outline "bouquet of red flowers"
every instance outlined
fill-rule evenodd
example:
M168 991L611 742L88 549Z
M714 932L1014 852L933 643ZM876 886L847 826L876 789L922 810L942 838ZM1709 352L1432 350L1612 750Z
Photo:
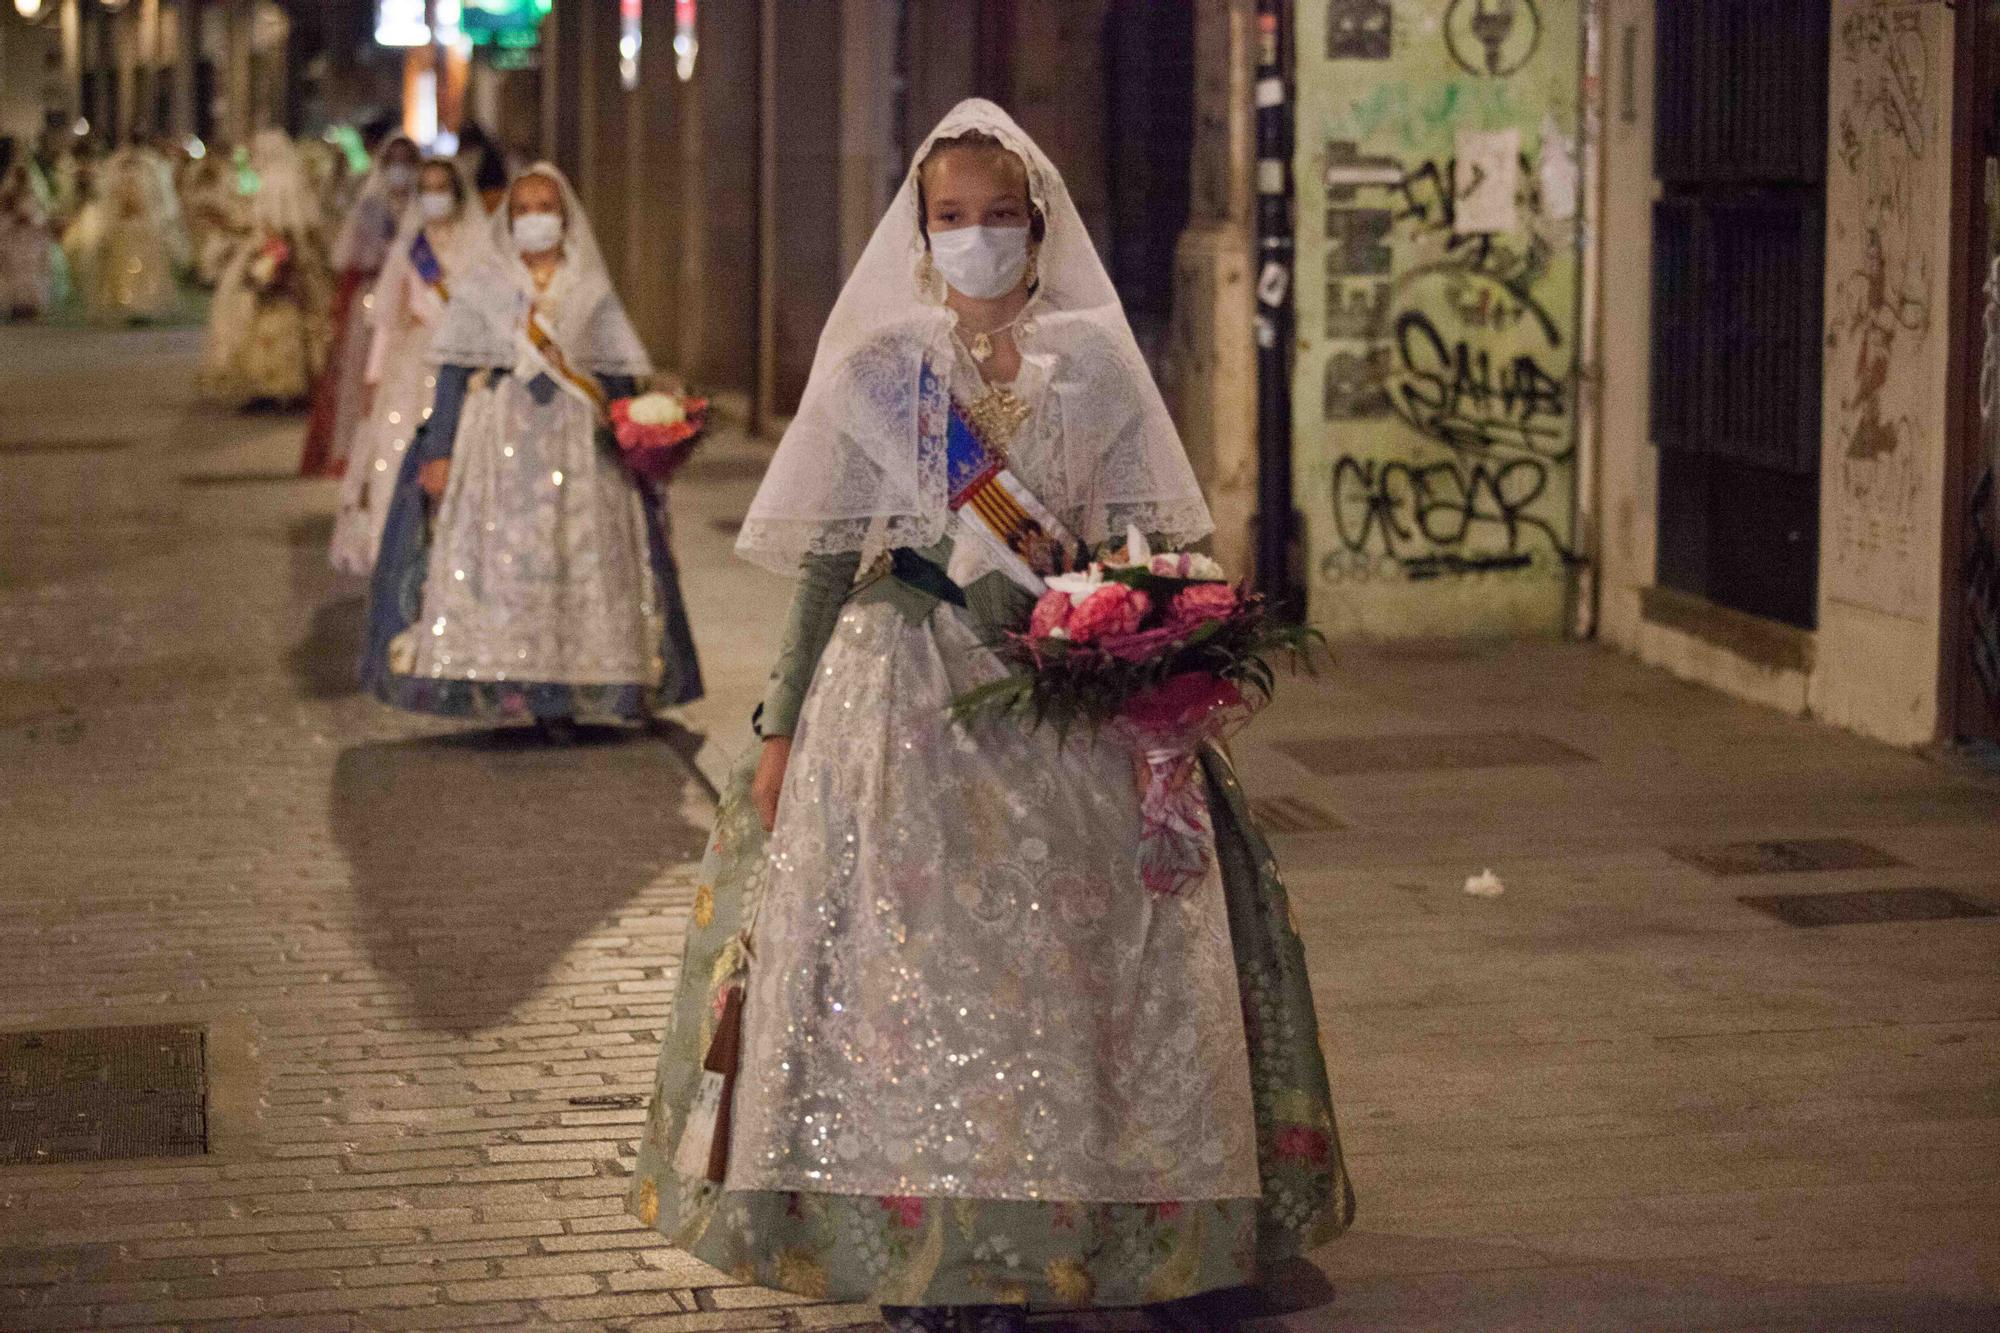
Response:
M1262 596L1230 584L1214 560L1196 553L1151 553L1142 535L1133 530L1122 557L1094 563L1083 571L1050 579L1025 628L1007 634L994 650L1014 670L954 701L954 714L963 722L994 715L1052 724L1063 737L1080 724L1095 734L1106 730L1131 747L1142 787L1141 875L1151 892L1177 894L1205 874L1212 854L1212 831L1196 758L1202 744L1225 738L1268 702L1276 683L1269 657L1281 653L1310 670L1312 649L1325 641L1318 632L1274 617Z
M656 483L665 483L688 460L706 429L708 401L686 395L655 391L615 401L609 407L611 428L625 465L636 474Z
M247 264L247 277L253 289L262 294L276 293L284 288L289 279L292 255L291 246L282 235L272 234L265 239Z

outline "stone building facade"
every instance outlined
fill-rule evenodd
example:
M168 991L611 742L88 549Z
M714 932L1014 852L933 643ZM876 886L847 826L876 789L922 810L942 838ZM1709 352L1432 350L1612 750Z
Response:
M244 143L257 128L294 119L294 78L301 53L294 38L295 15L308 30L323 26L328 14L354 9L355 0L323 0L311 6L287 8L273 0L123 0L115 6L96 0L17 0L0 10L0 132L30 143L46 131L78 128L100 144L115 144L135 135L202 136Z
M771 434L799 397L824 317L924 131L958 98L985 94L1007 105L1059 164L1132 313L1215 507L1224 562L1299 591L1313 621L1337 636L1595 636L1688 678L1902 744L2000 736L2000 424L1979 386L2000 382L1994 129L1999 0L1386 0L555 0L531 69L474 68L464 106L518 149L550 156L576 178L635 318L658 358ZM263 117L299 119L283 62L258 55L258 24L301 21L265 0L134 0L112 18L91 0L43 0L52 13L30 38L3 30L11 119L17 68L40 61L73 106L158 106L176 127L200 105L225 108L240 133ZM1287 232L1260 255L1258 230L1288 198ZM86 78L92 58L129 70L109 86ZM1257 137L1272 115L1288 127L1282 149Z
M1988 157L2000 24L1988 0L1332 0L1298 0L1289 8L1295 78L1296 343L1293 360L1294 495L1313 619L1333 631L1371 636L1591 634L1688 678L1904 745L2000 736L2000 598L1993 406L1978 390L2000 379L1992 285L1995 159ZM1497 188L1490 216L1468 223L1469 198Z
M1993 160L1982 143L1993 102L1995 6L1918 0L1789 0L1768 17L1791 33L1790 55L1819 65L1779 79L1767 56L1746 48L1722 72L1724 96L1774 84L1780 99L1750 121L1765 143L1787 138L1802 150L1791 165L1747 149L1766 164L1717 185L1688 183L1673 90L1693 76L1677 26L1701 21L1676 0L1603 0L1595 17L1607 57L1597 105L1604 127L1601 406L1595 556L1601 636L1680 675L1901 744L1999 737L2000 649L1995 612L1992 417L1980 417L1978 383L1996 365L1990 290ZM1786 365L1807 367L1800 386L1801 447L1790 457L1764 434L1732 440L1771 398L1789 396ZM1699 327L1717 304L1734 310L1735 336L1705 368L1678 331ZM1795 267L1769 223L1785 197L1804 199ZM1703 393L1712 404L1699 439L1672 439L1683 401ZM1754 308L1790 295L1807 333L1795 338ZM1675 287L1690 207L1697 219L1694 290ZM1732 407L1730 379L1750 381Z

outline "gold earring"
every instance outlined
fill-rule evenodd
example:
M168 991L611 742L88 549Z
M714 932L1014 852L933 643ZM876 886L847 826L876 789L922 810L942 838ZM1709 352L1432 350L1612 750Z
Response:
M1038 287L1040 279L1039 270L1039 249L1030 251L1025 274L1026 287L1031 291Z
M938 295L939 276L933 262L931 253L927 247L923 252L917 267L917 283L920 296L933 297Z

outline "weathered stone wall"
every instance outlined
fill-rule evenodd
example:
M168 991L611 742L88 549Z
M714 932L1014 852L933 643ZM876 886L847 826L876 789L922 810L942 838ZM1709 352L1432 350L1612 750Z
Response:
M1834 0L1830 81L1819 668L1811 691L1815 713L1886 738L1914 743L1930 740L1937 727L1940 588L1946 430L1947 322L1951 206L1953 8L1940 0Z

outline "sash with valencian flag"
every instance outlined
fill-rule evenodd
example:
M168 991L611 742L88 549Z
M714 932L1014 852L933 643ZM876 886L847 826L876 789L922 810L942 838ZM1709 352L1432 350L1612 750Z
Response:
M972 533L1010 580L1036 596L1045 591L1044 576L1070 569L1078 544L1065 527L1007 466L1004 455L983 439L955 399L951 404L945 429L948 505L966 530ZM920 397L931 402L944 391L928 363L923 367Z
M422 281L433 290L440 299L450 299L442 264L426 234L420 230L411 242L408 255L413 270Z

